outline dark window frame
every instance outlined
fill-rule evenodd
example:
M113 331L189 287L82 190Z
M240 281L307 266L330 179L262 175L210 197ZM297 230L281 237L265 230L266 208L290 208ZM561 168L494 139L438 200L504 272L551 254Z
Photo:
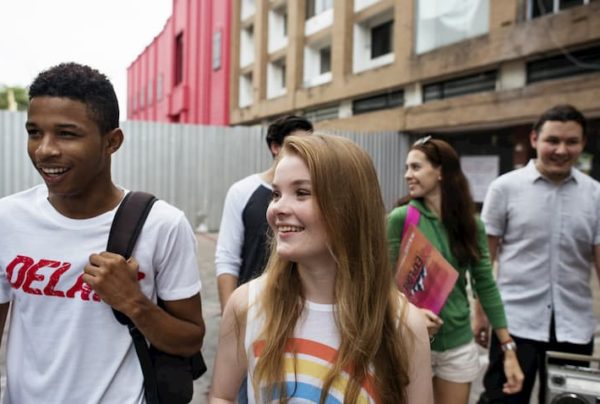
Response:
M174 82L175 86L176 86L182 83L184 78L184 43L183 32L180 32L175 39L175 44L174 67Z
M457 97L470 94L495 90L498 74L498 70L489 70L483 72L459 77L447 80L427 84L423 86L423 102L427 102L437 100Z
M530 19L538 18L547 15L551 15L570 8L583 6L595 1L597 0L559 0L558 3L557 9L555 9L554 4L554 0L528 0L528 4L529 16Z
M553 56L530 61L526 64L526 83L529 84L549 80L557 79L591 73L598 73L600 64L600 43L595 46L589 47L573 51L567 51L561 54Z
M319 49L319 74L323 74L331 72L331 45L327 45ZM324 61L327 60L326 64Z
M369 27L370 35L370 58L374 59L394 52L394 40L393 36L394 26L394 19ZM376 41L376 36L379 37Z
M397 90L389 91L358 99L352 101L352 107L353 115L358 115L375 111L399 107L404 105L404 89L399 89Z

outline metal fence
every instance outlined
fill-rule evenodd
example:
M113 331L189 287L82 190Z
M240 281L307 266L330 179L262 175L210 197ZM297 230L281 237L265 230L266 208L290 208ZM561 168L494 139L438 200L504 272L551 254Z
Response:
M113 158L113 178L116 183L126 188L151 192L184 211L194 227L203 223L208 230L218 230L225 194L232 183L255 172L266 170L272 162L264 137L266 128L260 127L217 127L132 121L122 122L126 142ZM25 113L0 111L0 136L1 154L0 196L5 196L25 189L42 182L30 163L26 150ZM389 210L398 197L405 194L404 163L409 144L407 136L392 132L369 134L335 132L353 140L365 149L372 157L378 173L386 206Z

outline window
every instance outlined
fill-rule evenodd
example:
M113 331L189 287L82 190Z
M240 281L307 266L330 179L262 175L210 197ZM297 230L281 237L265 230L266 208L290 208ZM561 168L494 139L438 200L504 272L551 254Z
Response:
M254 30L252 25L241 30L240 37L240 67L244 67L254 62Z
M481 73L435 83L428 84L423 87L423 101L426 102L435 100L455 97L472 93L495 90L496 86L497 71L494 70Z
M328 120L339 119L339 105L336 104L331 106L321 107L317 109L308 110L303 114L305 118L309 120L314 123L323 121Z
M388 9L376 15L360 21L354 24L353 35L354 35L353 48L353 72L355 73L393 63L394 61L394 52L393 33L394 21L391 17L393 16L393 9Z
M454 43L485 34L489 31L490 0L418 0L416 5L417 9L416 16L416 30L415 53L420 54Z
M333 8L333 0L306 0L306 19L309 19L329 9Z
M583 5L594 1L596 0L528 0L528 15L532 18L536 18L548 14L556 13L562 10Z
M531 18L535 18L545 14L554 12L554 0L530 0L531 14L530 12Z
M353 101L352 106L353 114L355 115L379 110L392 108L404 105L404 90L397 90L355 100Z
M310 36L333 25L333 16L334 12L333 7L333 0L306 0L306 21L304 25L304 32L305 36Z
M589 73L597 73L600 69L600 46L574 51L567 51L563 54L547 58L537 60L527 63L527 83L531 83Z
M268 49L269 53L272 53L287 46L288 42L287 33L287 5L282 5L284 6L269 10L268 19Z
M174 77L175 85L182 83L183 79L183 70L184 72L183 65L184 52L183 41L183 32L177 35L175 39L175 67L174 71L175 75Z
M371 29L371 60L376 58L393 52L393 20L379 25L375 26Z
M319 51L320 74L331 72L331 46L327 46L322 48Z
M280 87L285 89L286 85L286 64L284 63L282 63L280 67L280 75L281 73L280 80Z
M274 98L285 94L286 90L286 66L285 59L283 58L268 64L267 73L267 98Z
M240 76L239 89L239 98L238 102L240 109L251 105L253 97L252 78L252 73L248 73Z
M222 41L221 32L222 31L218 30L213 33L212 48L212 70L219 70L221 66L221 47Z
M255 12L256 7L255 0L242 0L241 3L241 16L240 16L242 21L254 14Z
M304 49L303 78L303 87L312 87L324 84L330 82L332 79L331 68L331 37L329 36L313 43L307 43Z

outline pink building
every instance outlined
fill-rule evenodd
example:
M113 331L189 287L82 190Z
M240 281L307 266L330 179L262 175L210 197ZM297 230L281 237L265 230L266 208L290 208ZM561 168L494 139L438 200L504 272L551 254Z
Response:
M229 91L231 2L219 0L173 0L173 12L162 30L128 68L128 119L162 122L174 122L213 125L229 125Z

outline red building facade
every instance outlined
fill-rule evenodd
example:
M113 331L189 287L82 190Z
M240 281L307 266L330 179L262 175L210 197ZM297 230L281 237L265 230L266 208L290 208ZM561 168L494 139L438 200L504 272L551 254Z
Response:
M128 82L127 86L128 102L128 119L162 122L173 122L210 125L229 125L230 28L231 14L231 2L219 0L173 0L173 12L162 30L128 68Z

